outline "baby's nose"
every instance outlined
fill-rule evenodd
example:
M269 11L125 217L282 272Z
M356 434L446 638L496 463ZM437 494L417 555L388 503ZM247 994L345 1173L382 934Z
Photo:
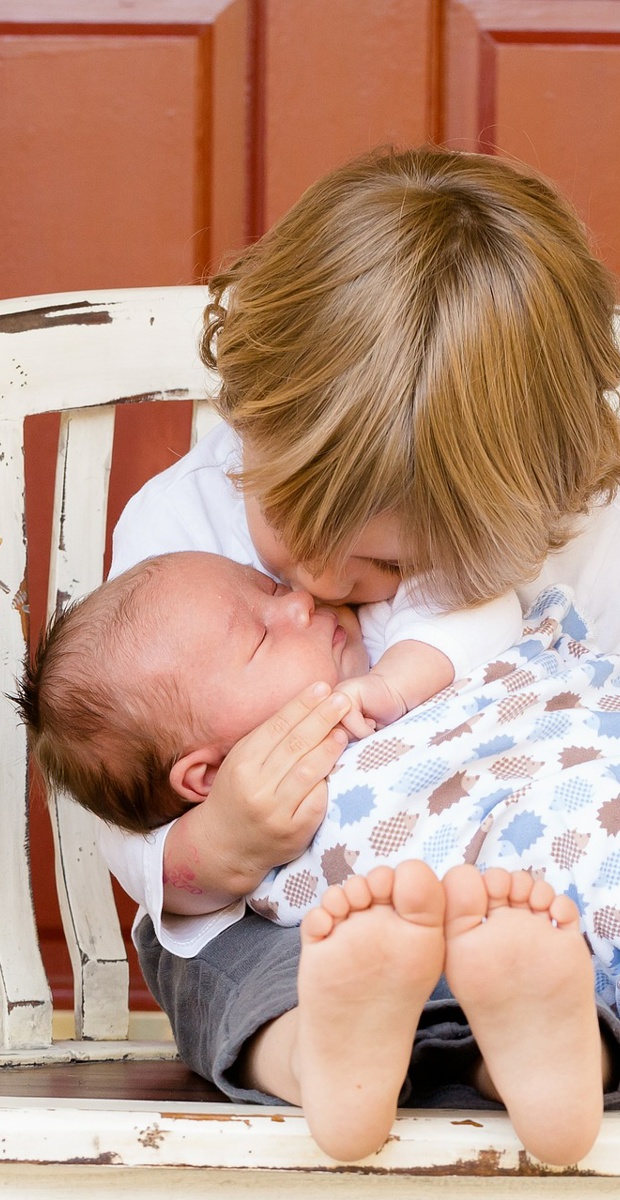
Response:
M281 600L282 610L286 615L288 619L303 625L308 625L315 608L315 602L313 597L308 591L302 590L293 590L280 598Z

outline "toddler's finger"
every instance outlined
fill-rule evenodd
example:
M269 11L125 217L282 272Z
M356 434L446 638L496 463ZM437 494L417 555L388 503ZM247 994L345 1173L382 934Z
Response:
M349 698L333 693L323 699L313 712L307 714L294 726L289 728L279 741L272 743L263 761L263 770L269 773L275 786L310 752L321 744L339 724L350 706Z
M326 736L320 744L296 761L292 763L277 787L275 795L279 812L293 815L298 811L314 788L325 780L332 770L348 743L347 733L339 727Z
M318 682L303 691L243 740L251 744L257 759L264 762L280 748L284 749L283 770L302 754L320 742L339 722L350 706L350 700L341 694L333 693L327 683Z
M324 818L326 812L328 795L326 782L322 780L304 797L295 812L292 822L298 846L296 854L302 853L307 848Z

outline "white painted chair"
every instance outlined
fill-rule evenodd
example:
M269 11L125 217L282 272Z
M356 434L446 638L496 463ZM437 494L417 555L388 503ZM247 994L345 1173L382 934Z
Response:
M606 1116L598 1144L580 1166L567 1172L542 1167L523 1152L505 1116L497 1113L402 1113L385 1148L358 1166L341 1168L315 1148L299 1111L227 1105L11 1098L3 1093L3 1071L17 1065L119 1058L170 1058L176 1051L171 1043L128 1040L127 965L108 875L96 852L90 816L63 795L52 798L58 895L75 978L75 1038L54 1040L51 996L40 955L30 889L25 735L5 694L12 692L23 658L27 637L26 542L24 519L23 422L28 414L61 412L48 609L97 587L102 578L107 497L116 404L191 398L194 402L193 439L205 433L216 418L208 402L218 383L200 364L196 344L206 292L200 286L36 297L0 303L0 904L4 918L0 923L0 1193L42 1197L53 1186L64 1195L106 1196L111 1185L118 1196L162 1195L178 1182L186 1195L203 1195L206 1189L235 1198L245 1196L250 1185L258 1199L279 1190L308 1198L324 1191L326 1171L342 1195L434 1197L439 1177L459 1176L458 1196L468 1196L486 1180L493 1194L537 1193L543 1175L545 1196L566 1195L566 1174L582 1176L589 1194L616 1195L620 1173L620 1116Z

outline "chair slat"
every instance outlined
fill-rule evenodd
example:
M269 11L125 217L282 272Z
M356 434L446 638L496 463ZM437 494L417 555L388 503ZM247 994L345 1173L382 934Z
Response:
M114 431L115 411L111 406L96 409L64 412L61 418L55 486L48 600L48 617L99 585L103 577L107 505Z
M93 818L65 795L51 797L59 903L74 976L76 1037L120 1040L128 1035L128 967L108 872L101 861L96 845ZM106 407L62 413L56 476L48 604L48 617L102 583L108 490L114 432L114 407Z
M24 505L23 433L21 422L0 420L0 629L2 633L2 651L0 655L0 747L2 755L0 822L0 902L3 918L0 922L0 1046L5 1050L45 1046L51 1042L52 1005L50 992L39 952L31 892L28 847L28 779L25 731L6 695L14 692L16 677L20 674L27 642L28 606L26 591L26 555L23 519Z
M74 978L75 1039L122 1040L128 1037L129 1016L128 1003L129 969L108 870L101 859L96 842L92 816L64 794L57 794L50 800L56 859L56 880L60 910Z
M197 401L193 402L192 415L192 421L190 443L192 447L212 429L221 419L219 415L214 409L208 400Z

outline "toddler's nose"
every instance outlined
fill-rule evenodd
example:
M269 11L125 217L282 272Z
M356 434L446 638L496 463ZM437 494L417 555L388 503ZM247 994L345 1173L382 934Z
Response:
M350 580L337 571L328 567L318 575L313 575L299 564L289 576L291 583L309 591L318 600L334 603L345 600L349 594L351 587Z

